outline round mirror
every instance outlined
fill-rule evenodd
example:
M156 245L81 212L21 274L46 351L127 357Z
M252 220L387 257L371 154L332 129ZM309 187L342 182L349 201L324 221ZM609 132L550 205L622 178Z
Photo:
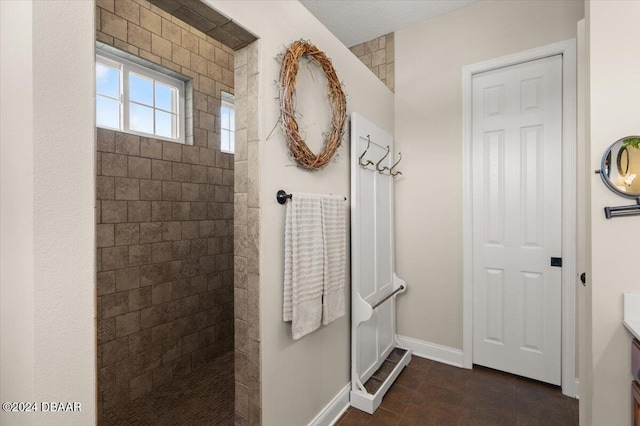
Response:
M640 136L628 136L617 141L610 146L603 156L601 168L601 176L605 184L614 192L622 196L630 198L635 198L640 197Z

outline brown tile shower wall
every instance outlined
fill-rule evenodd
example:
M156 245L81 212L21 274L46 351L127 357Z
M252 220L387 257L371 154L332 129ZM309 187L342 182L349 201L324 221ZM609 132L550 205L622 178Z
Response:
M390 89L395 93L394 60L394 33L388 34L360 44L351 47L350 50Z
M143 0L97 0L97 40L171 69L193 79L193 145L186 145L102 129L98 129L97 186L98 401L100 414L109 411L143 395L178 376L185 374L210 359L234 348L233 262L234 242L234 157L219 151L219 110L221 89L233 93L234 54L232 50L190 26Z
M260 323L259 236L260 212L259 185L258 77L258 40L236 52L235 61L236 95L236 130L234 235L235 239L234 258L235 278L234 282L235 316L235 395L236 425L261 425Z

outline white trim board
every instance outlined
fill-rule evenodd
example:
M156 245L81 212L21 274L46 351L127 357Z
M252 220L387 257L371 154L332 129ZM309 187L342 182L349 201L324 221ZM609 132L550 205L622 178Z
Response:
M432 360L438 362L458 367L463 367L463 352L460 350L412 338L398 335L397 338L404 348L411 349L413 355Z
M309 424L308 426L330 426L335 424L349 407L350 406L349 397L351 389L351 382L349 382L325 407Z
M562 255L563 259L562 276L562 390L565 395L575 397L577 393L575 374L576 357L575 303L576 267L576 103L576 39L568 40L463 67L462 71L463 135L463 325L463 367L472 369L473 317L472 228L472 128L471 124L472 112L472 76L479 73L561 54L563 58L563 98L562 195Z

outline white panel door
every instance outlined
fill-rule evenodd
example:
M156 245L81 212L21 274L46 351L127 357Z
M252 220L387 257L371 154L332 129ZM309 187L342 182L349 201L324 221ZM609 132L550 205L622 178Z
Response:
M562 56L559 55L478 74L473 77L473 282L474 294L473 363L557 385L561 384L561 268L551 266L551 257L561 257L561 233Z

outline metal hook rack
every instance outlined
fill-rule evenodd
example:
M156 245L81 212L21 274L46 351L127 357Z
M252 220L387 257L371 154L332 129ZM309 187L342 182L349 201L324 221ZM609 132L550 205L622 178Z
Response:
M367 146L358 159L358 163L361 167L365 169L375 171L379 171L377 172L384 175L387 170L389 175L395 178L399 175L403 175L401 171L394 171L395 169L402 160L402 156L401 152L398 153L399 159L393 164L391 168L386 166L380 167L381 163L387 158L390 153L390 148L388 145L386 148L387 150L384 156L376 163L375 163L369 159L364 158L368 151L372 142L371 143L370 135L367 135ZM375 166L375 169L370 169L369 166L371 165Z
M605 207L604 210L606 219L610 219L616 217L640 215L640 197L637 197L635 205L619 206L609 207Z

